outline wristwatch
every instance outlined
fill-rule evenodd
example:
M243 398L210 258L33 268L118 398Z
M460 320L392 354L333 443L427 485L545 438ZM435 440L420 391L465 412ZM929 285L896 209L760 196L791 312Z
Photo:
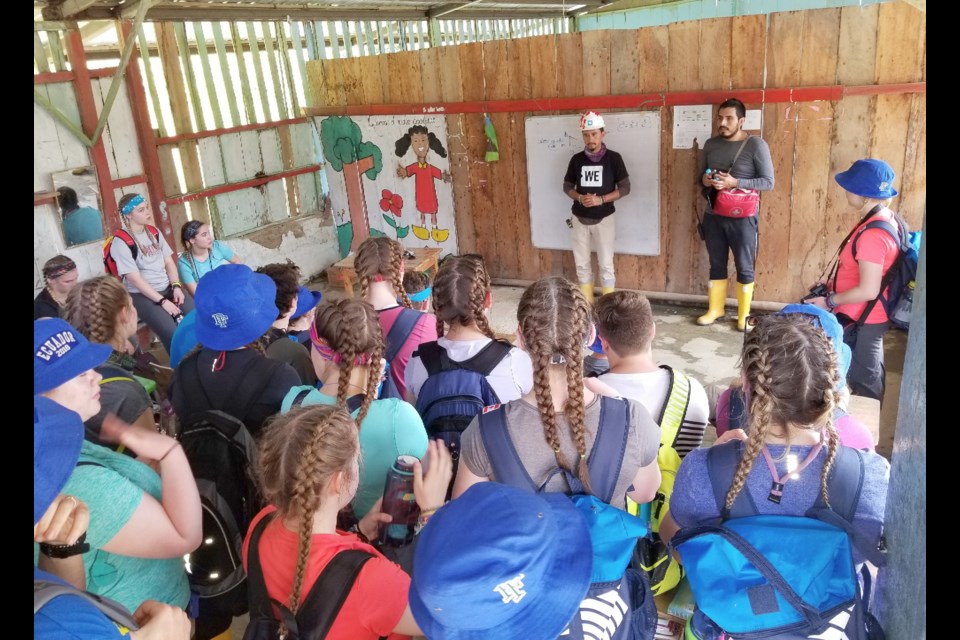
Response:
M51 558L60 559L66 558L85 553L90 550L90 546L86 541L86 533L83 533L73 545L62 544L58 545L45 543L39 543L41 553Z

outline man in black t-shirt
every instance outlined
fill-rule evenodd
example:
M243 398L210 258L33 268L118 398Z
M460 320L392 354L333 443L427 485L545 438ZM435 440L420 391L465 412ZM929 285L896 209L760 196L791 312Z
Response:
M615 282L614 259L615 222L611 217L615 210L613 202L627 195L630 190L629 176L620 154L607 148L603 141L605 134L603 117L591 110L582 116L579 124L585 146L584 150L574 155L570 160L563 184L564 193L574 200L571 218L567 221L572 230L572 241L578 279L581 288L589 301L593 302L594 282L590 259L591 255L591 239L595 242L600 272L602 293L613 292Z

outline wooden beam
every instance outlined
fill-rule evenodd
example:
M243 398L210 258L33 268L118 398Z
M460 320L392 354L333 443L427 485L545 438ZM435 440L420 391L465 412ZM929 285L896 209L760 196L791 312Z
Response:
M59 8L61 13L62 18L67 18L79 13L94 4L98 0L65 0Z
M435 19L472 5L476 5L484 0L473 0L468 2L458 2L439 6L429 10L427 13L428 18Z

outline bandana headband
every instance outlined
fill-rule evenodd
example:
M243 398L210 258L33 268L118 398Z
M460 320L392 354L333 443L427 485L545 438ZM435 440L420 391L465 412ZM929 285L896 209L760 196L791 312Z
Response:
M129 201L122 207L121 212L124 215L129 215L133 210L137 206L145 201L141 195L137 194Z
M321 358L339 364L343 361L340 354L329 346L323 339L319 337L316 331L316 325L312 324L310 331L310 335L312 346ZM370 355L365 353L357 356L354 360L354 366L366 366L370 361Z
M427 300L432 294L432 287L428 287L419 292L413 293L407 293L409 299L413 302L422 302Z

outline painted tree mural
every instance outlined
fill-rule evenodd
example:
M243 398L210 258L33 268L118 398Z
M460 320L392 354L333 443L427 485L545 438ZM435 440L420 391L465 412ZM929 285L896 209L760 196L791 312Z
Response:
M382 156L380 148L371 142L363 142L361 128L348 116L332 116L321 120L320 133L323 152L332 170L343 174L350 218L349 231L338 228L338 236L343 230L352 235L350 246L351 251L355 250L370 234L369 222L362 175L373 181L382 170Z

